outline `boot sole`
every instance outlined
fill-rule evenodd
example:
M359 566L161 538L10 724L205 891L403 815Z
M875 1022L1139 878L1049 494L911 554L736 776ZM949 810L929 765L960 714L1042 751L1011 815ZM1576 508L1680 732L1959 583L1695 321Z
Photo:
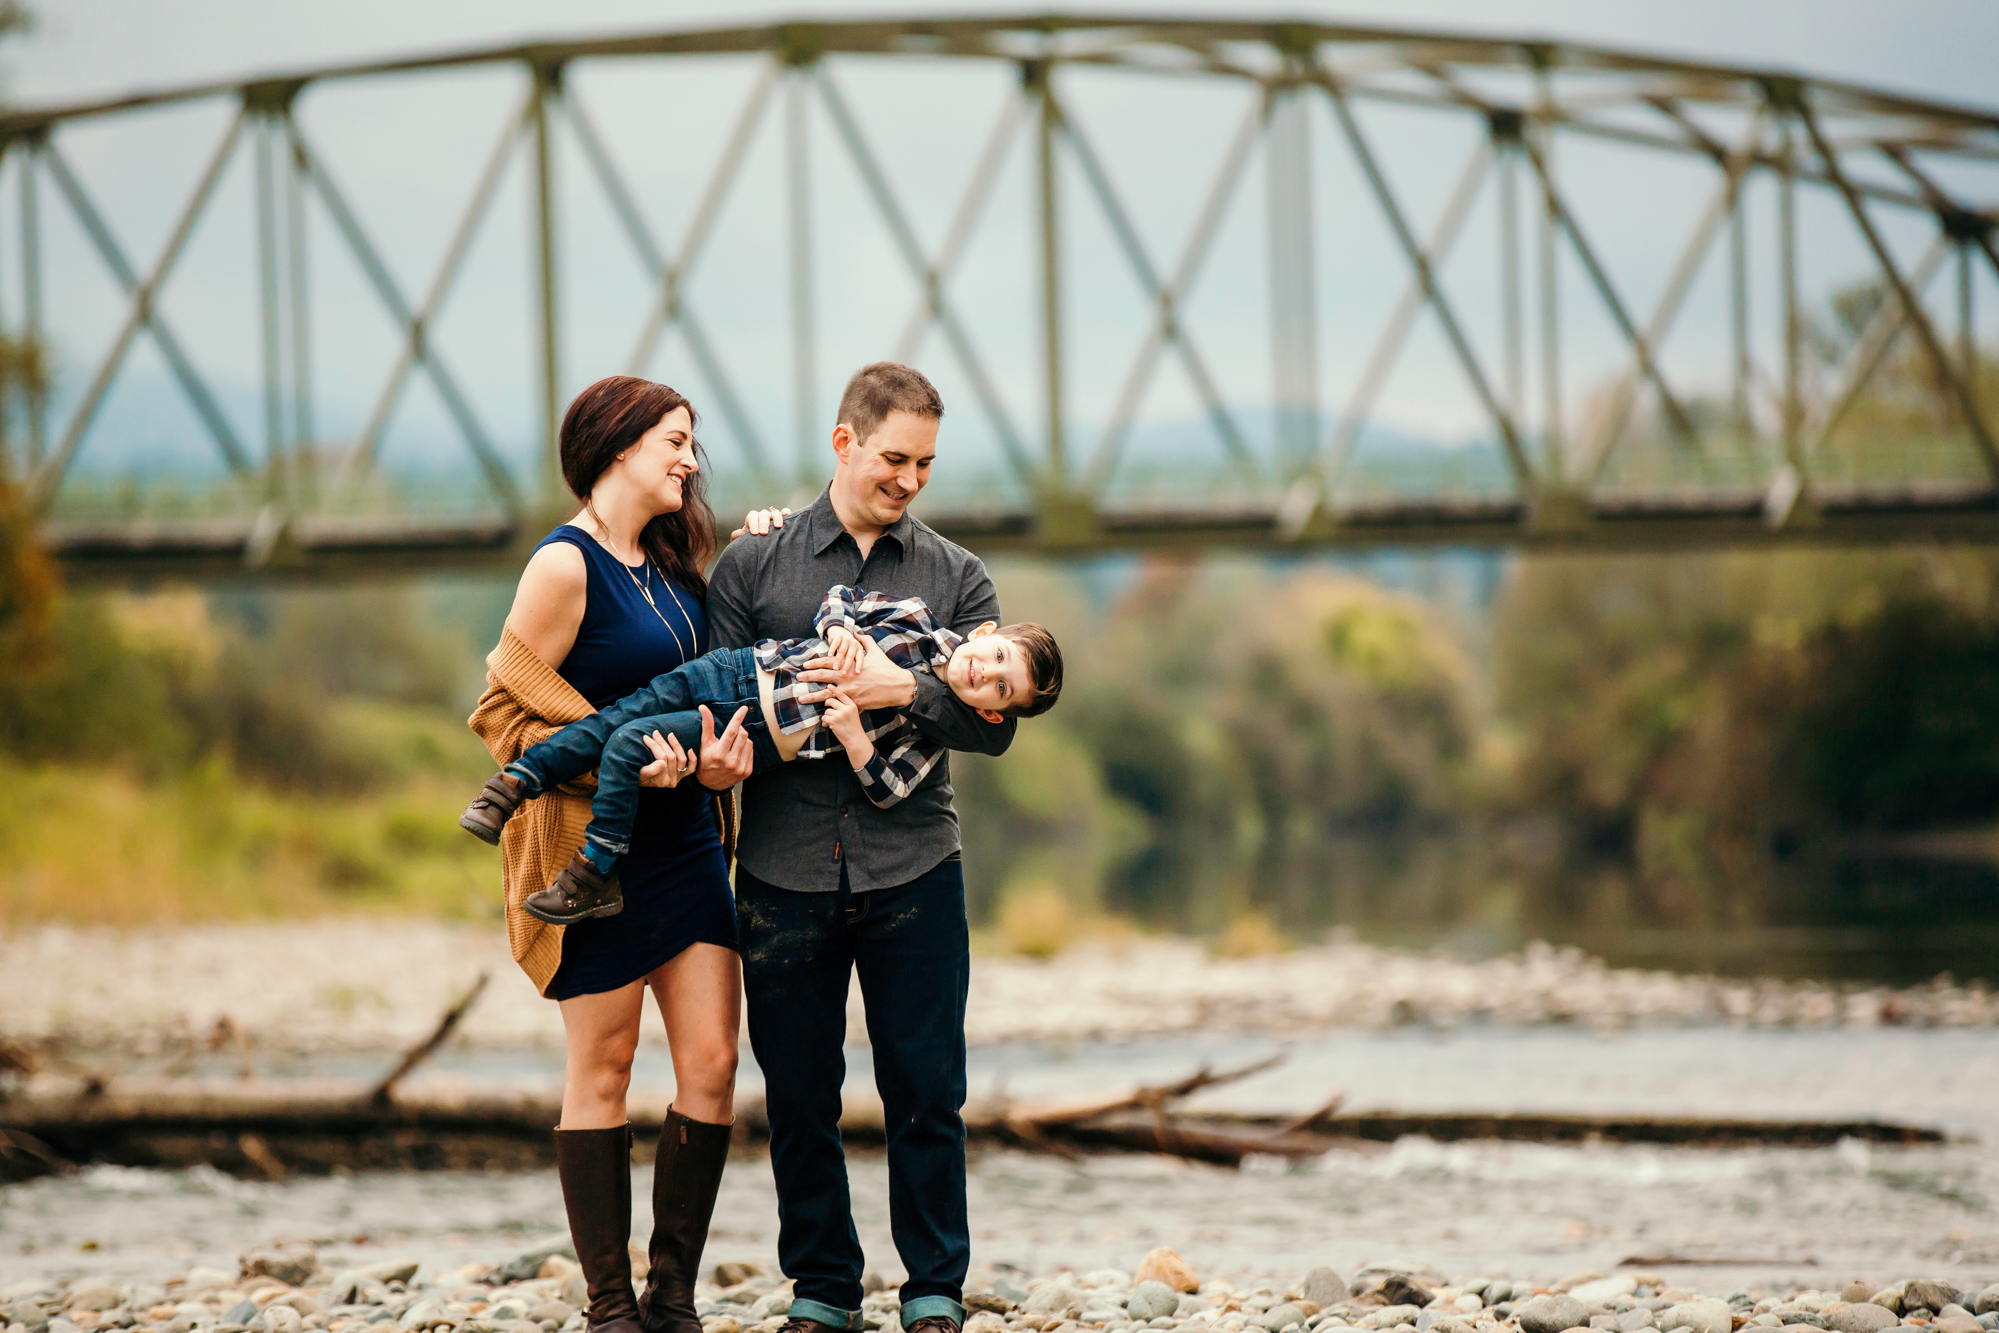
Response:
M498 846L501 839L501 829L482 823L474 819L469 813L461 816L458 822L459 826L489 846Z
M607 904L578 913L570 914L549 913L523 902L523 910L532 917L549 924L564 925L574 924L590 918L615 916L622 912L623 904L621 899L614 903Z

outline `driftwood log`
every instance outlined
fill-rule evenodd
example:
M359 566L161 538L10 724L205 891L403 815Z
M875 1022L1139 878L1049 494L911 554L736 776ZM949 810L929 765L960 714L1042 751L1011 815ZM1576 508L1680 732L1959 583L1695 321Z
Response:
M350 1170L432 1169L491 1170L544 1169L552 1160L552 1129L560 1114L554 1097L409 1095L378 1104L365 1085L223 1083L200 1085L121 1081L111 1092L0 1099L0 1180L27 1178L94 1162L166 1168L206 1164L249 1179ZM967 1108L967 1133L972 1140L1075 1155L1099 1151L1157 1152L1228 1166L1260 1154L1301 1158L1419 1135L1438 1140L1503 1139L1551 1142L1609 1141L1680 1145L1825 1146L1848 1136L1877 1144L1936 1143L1945 1137L1936 1129L1870 1121L1761 1121L1673 1117L1365 1112L1318 1117L1307 1130L1282 1117L1170 1114L1132 1107L1127 1097L1101 1100L1120 1109L1078 1116L1075 1108L1042 1122L1022 1108ZM846 1143L863 1150L885 1142L882 1107L872 1097L853 1097L840 1125ZM737 1107L737 1142L746 1145L768 1138L760 1099ZM634 1124L664 1118L669 1096L651 1093L630 1099ZM652 1150L641 1133L639 1159Z

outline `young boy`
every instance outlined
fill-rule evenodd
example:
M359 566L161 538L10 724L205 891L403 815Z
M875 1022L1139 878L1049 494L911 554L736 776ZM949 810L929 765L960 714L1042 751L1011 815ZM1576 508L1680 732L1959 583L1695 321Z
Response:
M520 804L596 768L598 784L584 844L551 887L526 897L527 912L556 925L622 911L616 863L628 851L642 769L655 760L647 735L677 736L689 755L697 751L702 728L698 705L708 705L720 716L749 704L756 771L796 759L819 759L843 749L868 798L879 807L891 806L915 789L943 754L943 747L923 737L905 714L880 710L867 716L833 687L799 679L806 662L833 658L844 672L859 669L867 636L901 668L940 675L955 695L989 722L1039 715L1054 706L1063 684L1060 649L1044 627L1026 622L1000 627L987 621L963 637L937 622L924 601L834 586L813 621L818 637L757 643L752 649L718 649L666 673L619 702L553 734L489 779L458 823L488 844L498 844L504 825Z

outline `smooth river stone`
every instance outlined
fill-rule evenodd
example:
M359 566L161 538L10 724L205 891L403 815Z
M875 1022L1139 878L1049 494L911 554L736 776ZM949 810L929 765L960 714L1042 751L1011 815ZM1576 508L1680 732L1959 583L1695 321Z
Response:
M1518 1308L1516 1316L1524 1333L1565 1333L1569 1329L1587 1325L1590 1313L1584 1303L1571 1295L1551 1294L1532 1298ZM1725 1324L1719 1333L1730 1333Z

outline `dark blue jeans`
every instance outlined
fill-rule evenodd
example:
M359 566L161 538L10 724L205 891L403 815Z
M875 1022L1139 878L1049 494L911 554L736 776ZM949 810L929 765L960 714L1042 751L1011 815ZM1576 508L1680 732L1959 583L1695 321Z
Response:
M535 796L596 769L599 780L585 837L613 858L629 851L642 769L654 759L643 738L654 732L677 737L690 753L698 753L703 726L697 707L708 704L719 733L739 706L749 707L744 723L755 747L757 772L781 761L761 716L754 651L750 649L717 649L655 678L650 684L614 704L564 728L524 752L505 772L524 781Z
M860 894L850 892L843 862L838 892L796 892L770 885L737 866L736 896L751 1044L764 1076L780 1215L779 1252L782 1271L796 1282L791 1313L841 1328L860 1329L863 1255L852 1219L846 1165L839 1130L849 974L858 971L886 1125L892 1235L909 1278L901 1290L903 1325L939 1313L963 1322L962 1285L969 1265L964 1106L967 1089L964 1026L970 958L961 859L955 854L910 883Z

